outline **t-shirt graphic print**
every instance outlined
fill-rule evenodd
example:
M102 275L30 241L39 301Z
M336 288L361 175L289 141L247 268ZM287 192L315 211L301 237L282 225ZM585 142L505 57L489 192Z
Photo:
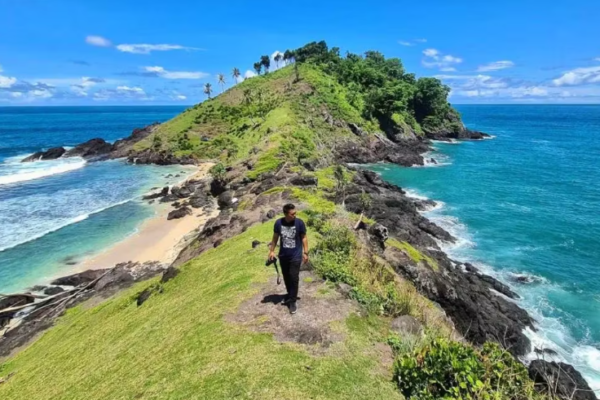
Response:
M279 257L283 259L302 259L302 239L306 232L306 227L304 223L301 219L297 218L293 221L289 222L285 221L285 217L276 221L274 228L274 232L280 236L280 244Z

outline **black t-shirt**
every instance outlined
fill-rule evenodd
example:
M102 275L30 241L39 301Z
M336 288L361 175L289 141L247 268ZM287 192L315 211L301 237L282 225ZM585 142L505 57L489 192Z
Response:
M274 227L274 232L280 236L280 242L279 259L289 259L296 260L302 258L302 252L303 248L302 243L302 238L306 233L306 227L303 221L298 218L291 222L287 222L284 218L277 220Z

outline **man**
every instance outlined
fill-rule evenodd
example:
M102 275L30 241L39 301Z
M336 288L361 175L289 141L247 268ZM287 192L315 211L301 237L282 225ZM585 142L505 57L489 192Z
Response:
M269 247L269 261L275 257L275 249L280 237L281 239L279 254L280 264L287 292L286 298L284 304L288 305L291 314L295 314L297 310L296 302L298 293L300 268L301 264L308 262L308 240L306 234L306 227L304 223L301 219L296 217L296 210L294 204L286 204L283 208L284 218L279 219L275 222L273 239Z

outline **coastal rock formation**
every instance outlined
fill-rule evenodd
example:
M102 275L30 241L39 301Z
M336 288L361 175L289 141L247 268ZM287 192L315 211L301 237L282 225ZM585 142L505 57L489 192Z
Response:
M549 362L542 360L533 360L529 366L529 375L541 392L550 394L564 400L598 400L596 396L580 373L570 365L559 362Z
M458 140L480 140L485 139L490 137L490 135L479 131L470 130L465 128L457 131L450 131L428 132L425 134L428 139L443 141Z
M45 151L39 151L21 160L21 162L30 162L42 160L51 160L56 159L61 157L65 154L66 150L62 147L55 147Z
M71 149L67 151L64 155L66 157L75 157L92 158L96 158L102 156L106 156L112 149L112 145L101 138L95 138L88 141L78 145Z

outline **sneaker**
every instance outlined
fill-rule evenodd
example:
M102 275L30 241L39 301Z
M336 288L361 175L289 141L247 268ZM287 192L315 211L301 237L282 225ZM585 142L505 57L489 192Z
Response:
M289 305L289 309L291 314L295 314L297 311L297 307L296 302L290 302Z
M291 300L288 295L286 295L282 303L284 305L288 305L291 301Z

